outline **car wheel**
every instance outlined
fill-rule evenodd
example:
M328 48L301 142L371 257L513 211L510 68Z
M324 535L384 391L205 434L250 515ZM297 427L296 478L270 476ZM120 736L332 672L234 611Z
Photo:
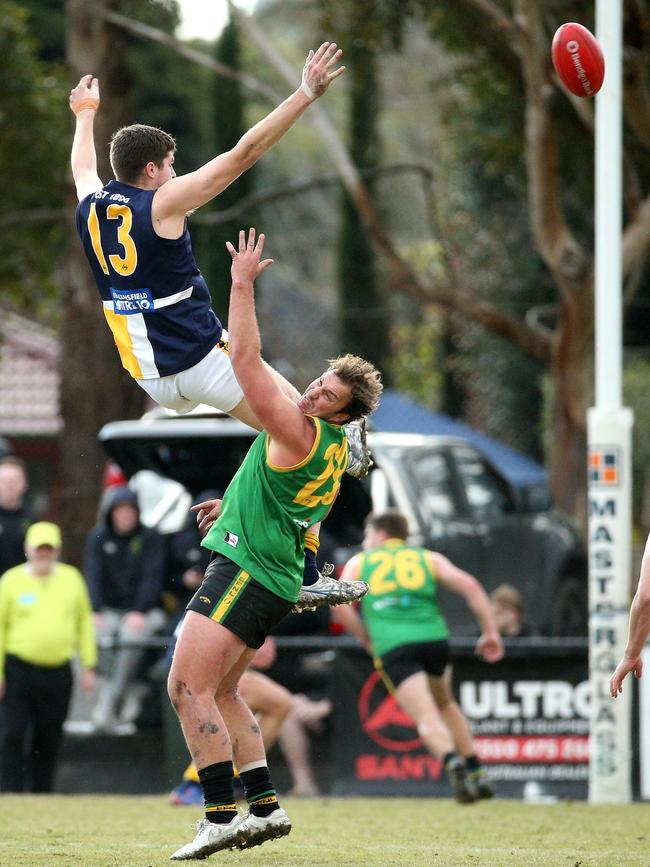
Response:
M562 581L558 589L553 620L553 635L561 637L584 636L588 635L588 592L586 580L573 577L568 577Z

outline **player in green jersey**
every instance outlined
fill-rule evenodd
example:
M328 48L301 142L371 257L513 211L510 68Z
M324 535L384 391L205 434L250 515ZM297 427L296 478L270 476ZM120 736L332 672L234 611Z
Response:
M325 517L335 498L348 462L348 445L343 423L369 415L377 406L382 388L378 371L369 363L350 354L334 360L320 378L311 383L296 404L283 392L273 372L263 363L254 303L254 281L273 261L261 258L265 238L251 229L248 235L240 231L238 248L227 244L232 257L232 285L228 320L232 365L247 402L263 427L224 495L221 513L202 543L215 552L203 582L189 606L177 643L168 683L169 694L180 721L203 791L206 814L198 825L195 839L172 855L172 860L203 858L224 848L246 848L289 833L292 824L279 804L269 772L258 724L237 691L238 681L273 626L289 612L299 595L302 578L304 541L308 529ZM250 807L247 817L237 814L233 792L233 757Z
M475 578L455 566L441 554L407 544L408 527L406 518L395 509L379 515L370 514L366 519L363 551L347 562L342 575L343 580L364 580L370 589L361 602L363 621L353 609L335 610L334 619L355 635L374 656L376 667L398 703L413 720L427 749L443 762L457 800L467 803L493 794L476 756L468 722L452 693L448 646L448 629L437 600L437 583L462 595L482 627L475 651L487 662L496 662L503 657L503 646L486 593Z

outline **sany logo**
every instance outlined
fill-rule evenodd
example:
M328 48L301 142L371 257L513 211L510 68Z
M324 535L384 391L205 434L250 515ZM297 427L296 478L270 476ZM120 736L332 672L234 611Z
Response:
M359 717L363 730L370 739L385 749L401 752L406 752L422 747L421 738L417 735L414 722L398 705L392 695L387 693L386 688L378 673L374 671L365 682L360 692L358 704Z

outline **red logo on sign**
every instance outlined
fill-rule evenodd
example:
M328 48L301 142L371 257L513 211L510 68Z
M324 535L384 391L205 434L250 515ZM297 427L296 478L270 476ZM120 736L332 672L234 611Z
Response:
M360 722L365 733L376 743L385 749L402 752L418 749L423 745L420 736L412 737L416 733L414 721L399 707L392 695L386 693L386 689L378 673L374 671L365 682L360 692L358 707Z

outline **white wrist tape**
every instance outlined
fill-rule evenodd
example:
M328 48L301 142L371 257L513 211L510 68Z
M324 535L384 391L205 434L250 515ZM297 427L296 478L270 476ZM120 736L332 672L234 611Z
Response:
M311 102L316 99L316 95L309 85L306 80L306 73L307 67L309 60L305 64L302 74L301 87L302 90Z

